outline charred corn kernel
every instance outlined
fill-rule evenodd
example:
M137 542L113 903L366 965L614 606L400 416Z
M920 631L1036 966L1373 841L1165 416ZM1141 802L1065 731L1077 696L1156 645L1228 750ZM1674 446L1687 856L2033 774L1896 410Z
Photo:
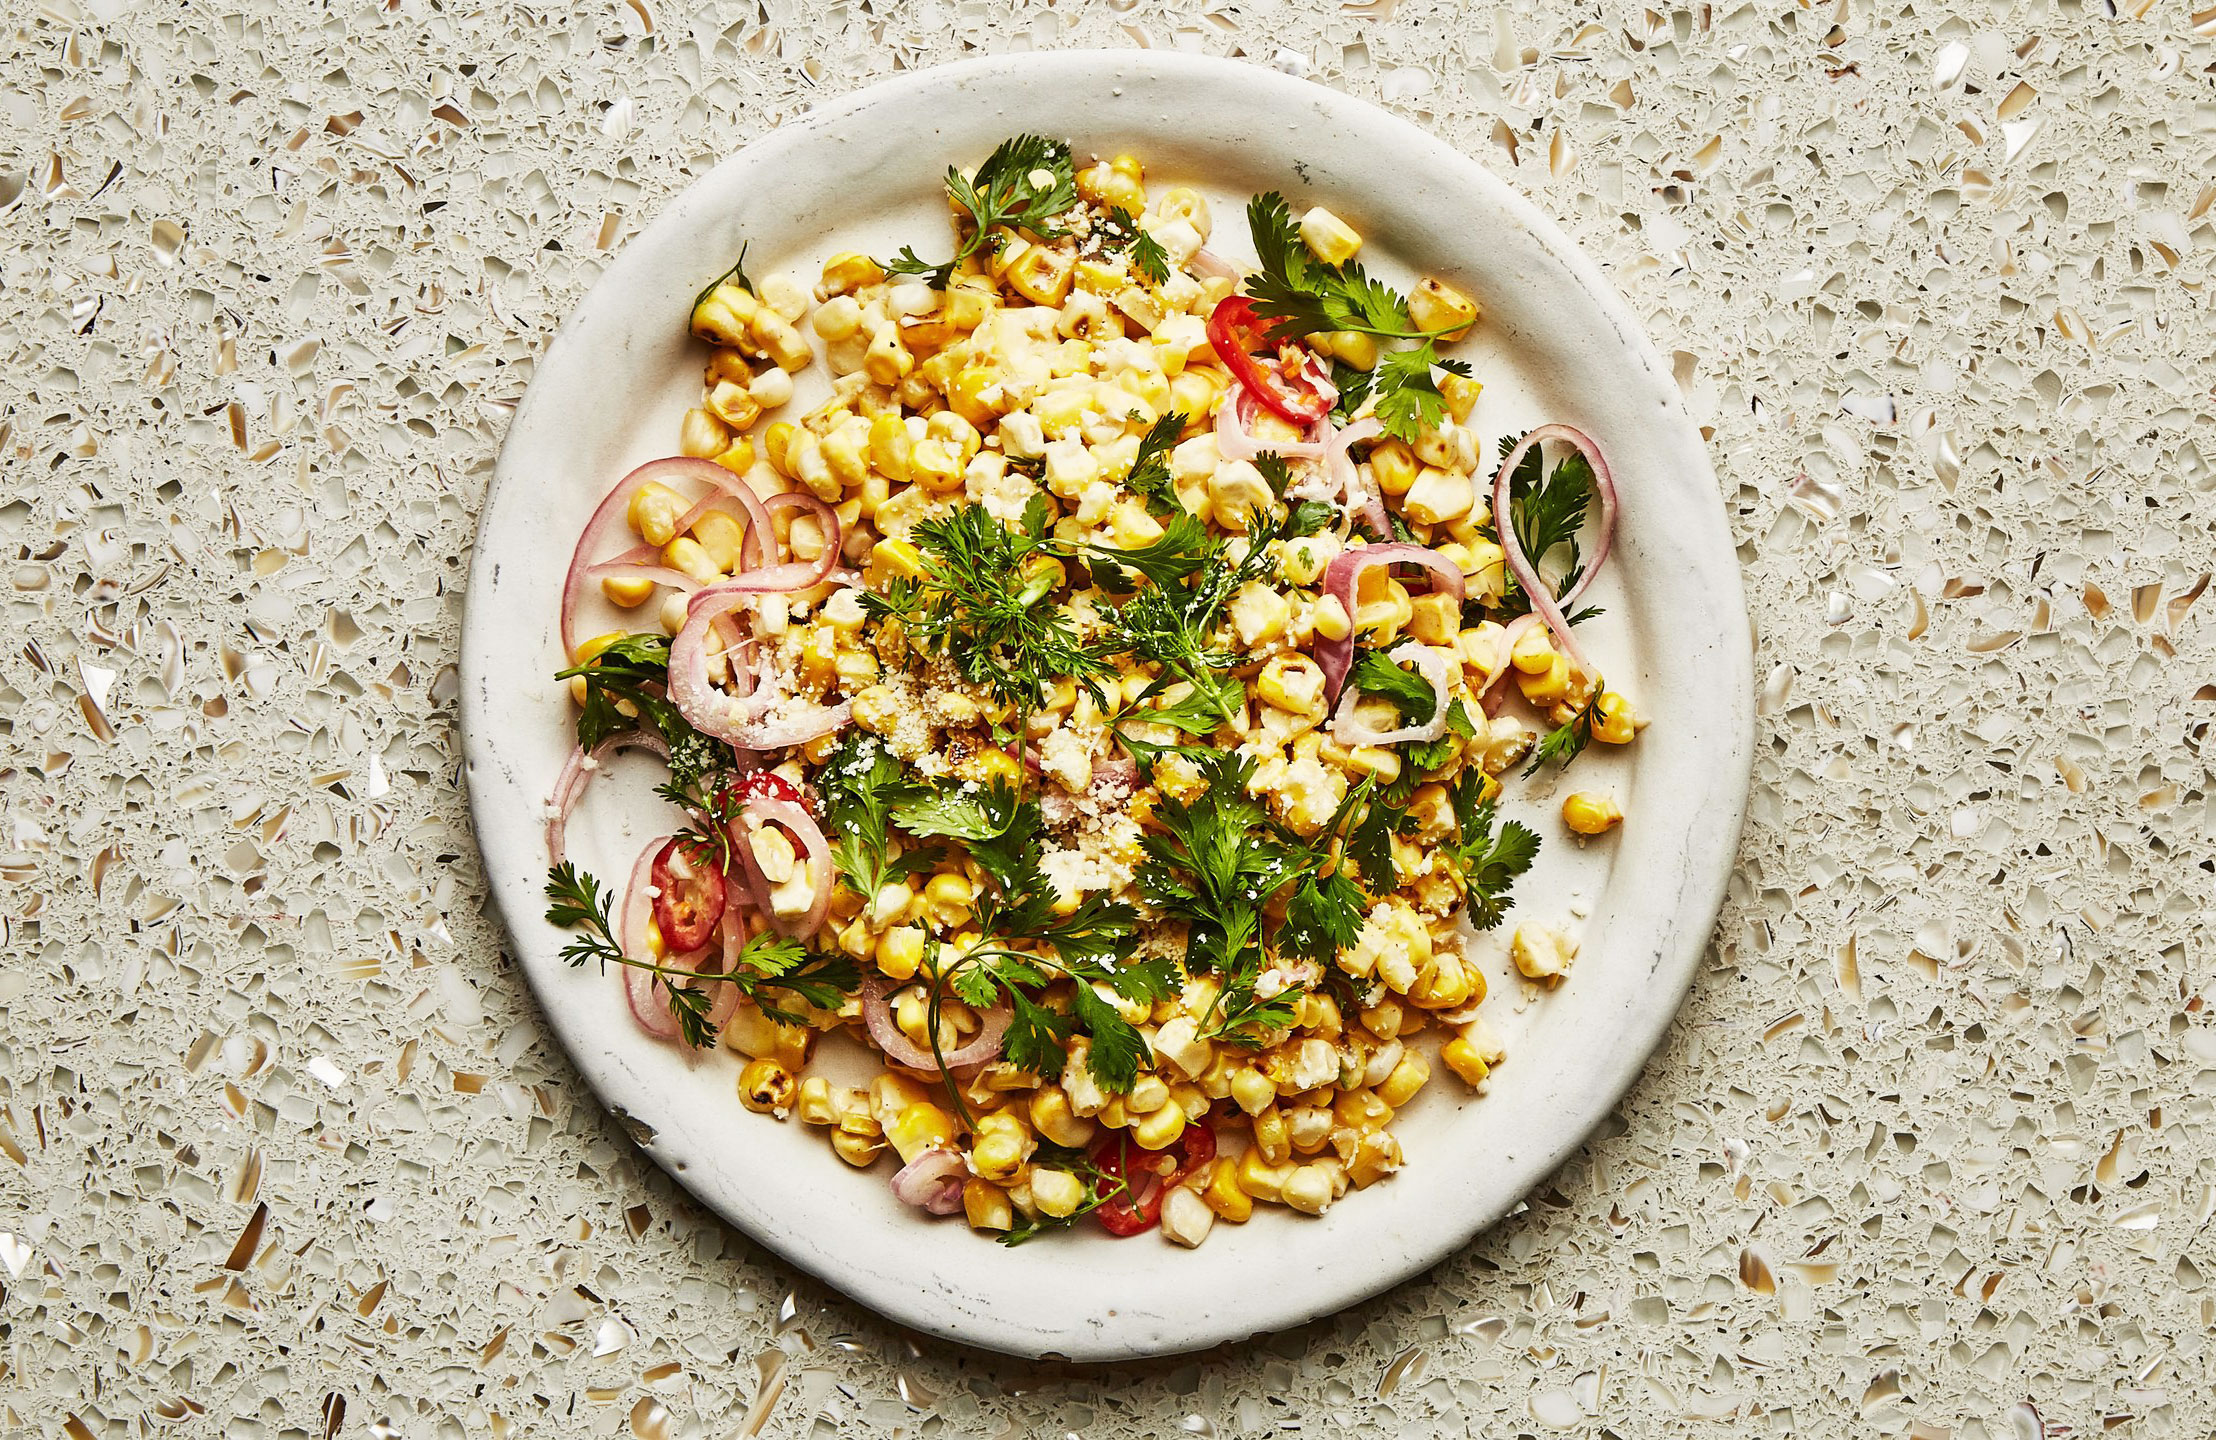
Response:
M1408 309L1413 326L1422 331L1447 332L1441 337L1449 342L1460 340L1480 315L1480 307L1476 301L1461 291L1433 277L1427 277L1409 296Z
M624 577L610 576L602 578L601 585L602 594L612 603L623 608L635 608L651 597L655 589L655 581L641 577Z
M1345 639L1352 631L1352 623L1343 604L1338 597L1326 594L1316 602L1313 614L1314 634L1321 639L1335 641Z
M1628 698L1617 692L1604 690L1595 702L1595 716L1592 726L1593 738L1607 744L1625 744L1635 737L1638 721L1636 713Z
M1201 1191L1201 1198L1218 1217L1231 1223L1243 1224L1251 1217L1253 1196L1241 1187L1239 1179L1241 1163L1224 1156L1215 1162L1207 1186Z
M831 1143L836 1154L845 1162L858 1168L865 1168L873 1164L886 1148L886 1142L881 1134L856 1133L842 1127L833 1133Z
M1273 1104L1252 1116L1251 1123L1256 1149L1261 1158L1273 1164L1282 1163L1290 1156L1290 1143L1287 1125L1282 1110Z
M1011 407L1011 400L1004 386L1002 374L992 366L974 363L956 372L946 394L947 403L953 411L972 424L981 428L991 425Z
M730 515L719 511L711 511L694 523L691 532L710 561L720 571L729 572L737 569L741 558L745 532L739 522Z
M720 381L710 389L705 400L705 406L718 419L735 431L742 431L753 425L760 417L762 408L745 384L731 381Z
M1074 1173L1063 1169L1036 1167L1031 1172L1030 1181L1032 1197L1041 1214L1054 1218L1066 1218L1074 1213L1085 1197L1085 1185Z
M887 325L877 331L865 352L863 368L869 379L878 384L888 386L895 385L912 371L915 364L913 354L902 344L897 327Z
M1373 477L1384 494L1391 496L1405 495L1416 482L1418 465L1412 450L1405 442L1396 439L1386 441L1371 448L1368 461Z
M1259 1146L1250 1146L1241 1156L1237 1164L1236 1183L1239 1190L1252 1199L1284 1204L1285 1185L1294 1168L1285 1160L1271 1161L1264 1156Z
M1347 1164L1347 1176L1355 1188L1365 1188L1397 1171L1401 1166L1403 1158L1401 1144L1389 1131L1373 1130L1362 1134L1356 1144L1353 1155Z
M1283 1182L1281 1198L1283 1203L1296 1210L1311 1215L1320 1215L1329 1208L1335 1198L1333 1179L1330 1170L1319 1164L1312 1163L1294 1166Z
M1441 1047L1441 1060L1455 1075L1472 1087L1481 1086L1488 1078L1491 1066L1472 1042L1464 1036L1456 1036Z
M887 1138L906 1164L912 1162L927 1149L951 1145L956 1132L954 1121L945 1110L927 1100L903 1107L885 1127Z
M1299 220L1299 232L1304 243L1315 257L1329 265L1341 265L1355 256L1362 244L1362 237L1351 226L1324 207L1318 206L1308 210Z
M1519 973L1533 980L1553 980L1565 973L1576 953L1576 945L1552 927L1527 922L1516 927L1511 945L1511 957Z
M1474 497L1473 482L1469 475L1424 465L1403 497L1402 510L1407 519L1416 524L1440 524L1460 519L1470 513Z
M1553 655L1549 665L1545 671L1536 675L1528 673L1519 674L1517 678L1519 689L1527 701L1541 705L1564 698L1570 693L1573 676L1567 657L1558 653Z
M1030 1120L1039 1134L1055 1144L1070 1148L1079 1147L1089 1142L1097 1131L1091 1121L1078 1116L1072 1111L1069 1097L1059 1086L1047 1085L1034 1092L1027 1106Z
M1421 1052L1412 1049L1404 1052L1402 1059L1386 1079L1376 1090L1377 1098L1396 1110L1403 1109L1428 1080L1430 1073L1430 1065Z
M1545 675L1553 664L1556 656L1548 631L1543 625L1534 624L1526 628L1518 637L1510 653L1510 660L1515 669L1528 675Z
M689 536L679 536L662 548L662 559L664 564L683 573L703 585L711 584L723 577L722 573L699 542Z
M1143 1114L1132 1124L1130 1133L1134 1142L1147 1150L1161 1150L1176 1142L1187 1127L1188 1119L1184 1111L1174 1104L1166 1104L1157 1110Z
M744 1107L756 1113L769 1113L782 1120L789 1112L797 1090L797 1083L791 1071L776 1059L757 1058L744 1067L739 1080L739 1094Z
M1204 1242L1217 1216L1204 1200L1189 1187L1180 1185L1170 1189L1163 1199L1160 1217L1160 1228L1165 1239L1187 1248L1195 1248Z
M1002 277L1005 283L1037 305L1059 306L1070 292L1074 273L1074 253L1042 245L1033 245L1010 264Z
M863 287L881 282L886 278L883 270L872 258L857 252L840 252L824 262L818 294L825 298L848 294Z
M687 411L680 426L680 452L685 456L697 458L714 458L728 448L733 438L733 431L721 418L705 409L696 407Z
M690 316L691 331L696 337L719 345L738 346L752 345L748 326L760 307L755 296L732 276L727 276L714 284L696 301Z
M1575 833L1591 836L1602 834L1623 820L1623 813L1613 796L1579 790L1568 796L1563 803L1562 814L1565 825Z
M641 486L626 506L626 518L631 529L647 543L659 546L667 545L675 536L675 522L686 512L686 504L676 493L661 485L651 482Z

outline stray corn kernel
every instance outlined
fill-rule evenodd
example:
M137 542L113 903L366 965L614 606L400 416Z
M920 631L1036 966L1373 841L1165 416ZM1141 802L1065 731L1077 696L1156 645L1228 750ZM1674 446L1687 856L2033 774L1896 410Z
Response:
M1567 827L1578 834L1592 836L1604 833L1623 819L1623 813L1613 797L1586 791L1573 792L1564 801L1562 807L1563 820Z

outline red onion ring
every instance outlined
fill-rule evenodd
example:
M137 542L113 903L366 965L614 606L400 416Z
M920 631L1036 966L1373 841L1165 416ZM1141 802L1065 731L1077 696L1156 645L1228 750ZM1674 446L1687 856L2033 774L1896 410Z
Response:
M1572 635L1565 613L1591 582L1608 555L1616 519L1617 495L1611 474L1597 445L1579 429L1560 423L1533 428L1505 457L1493 482L1492 506L1495 530L1509 570L1570 661L1582 674L1595 674ZM1550 439L1574 446L1590 464L1601 503L1600 534L1593 557L1577 585L1558 601L1538 575L1534 562L1524 553L1512 522L1511 476L1525 455Z
M705 733L739 747L760 751L798 744L843 727L851 718L851 702L843 701L831 706L812 706L780 720L756 719L754 698L761 693L758 685L744 695L717 690L708 677L706 641L710 629L720 618L752 602L755 594L744 577L699 591L692 599L688 618L671 644L668 696L690 723Z
M566 857L566 823L589 783L606 759L621 749L634 746L652 751L666 760L669 750L658 734L640 730L608 737L589 756L574 747L557 778L549 804L546 835L550 867L562 864Z
M647 462L631 471L600 502L580 534L564 582L561 606L561 631L565 654L575 654L575 617L587 576L594 563L592 556L611 524L621 524L630 499L646 484L691 479L726 491L736 479L729 471L711 461L687 457L670 457Z
M1326 470L1337 485L1341 507L1350 511L1358 507L1377 535L1382 538L1391 536L1391 528L1382 493L1374 485L1364 485L1358 469L1349 453L1349 446L1383 435L1383 425L1374 415L1366 415L1334 433L1326 446L1324 460Z
M896 987L882 974L870 973L863 978L860 994L862 1015L871 1037L886 1057L894 1063L933 1077L979 1066L997 1058L1013 1014L1005 1005L980 1013L981 1028L977 1035L958 1049L945 1054L943 1069L927 1049L913 1044L892 1017L886 996Z
M1336 704L1352 661L1355 638L1356 595L1361 574L1376 565L1408 563L1423 566L1438 578L1434 582L1460 602L1467 591L1464 578L1458 566L1429 548L1406 541L1357 546L1341 552L1328 565L1324 579L1326 593L1339 601L1349 617L1349 634L1338 640L1319 640L1313 651L1326 676L1326 701Z
M585 573L589 579L623 578L644 578L688 593L700 589L700 583L685 573L658 563L662 548L648 544L636 547L617 556L590 566Z
M963 1190L969 1177L966 1163L956 1151L942 1146L933 1146L902 1167L891 1179L893 1194L904 1203L921 1208L930 1214L943 1216L958 1213L963 1209Z
M648 893L653 860L667 841L667 836L651 840L634 864L624 894L619 940L625 956L652 963L652 953L645 930L653 907ZM627 964L622 966L625 995L632 1014L642 1031L658 1040L675 1040L682 1032L669 1006L666 980L656 973ZM675 967L693 968L703 950L683 959L663 962Z
M1376 731L1357 716L1356 709L1362 693L1358 685L1344 689L1333 718L1333 738L1342 746L1387 745L1410 741L1426 742L1437 739L1447 728L1449 701L1457 667L1436 649L1411 639L1386 652L1388 659L1415 667L1433 687L1436 702L1432 719L1421 726L1405 726L1387 731Z
M1313 438L1303 441L1262 442L1252 435L1250 428L1258 406L1244 386L1234 385L1232 392L1221 401L1216 412L1215 428L1219 454L1226 461L1252 460L1264 452L1274 453L1285 459L1318 459L1324 456L1333 428L1328 417L1317 422Z

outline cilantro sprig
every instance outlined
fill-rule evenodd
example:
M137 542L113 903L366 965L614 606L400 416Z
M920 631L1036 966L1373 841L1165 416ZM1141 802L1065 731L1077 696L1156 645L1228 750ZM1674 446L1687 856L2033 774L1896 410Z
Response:
M1112 253L1128 253L1135 272L1155 285L1163 284L1168 279L1169 265L1167 253L1154 237L1141 229L1136 216L1128 210L1110 206L1094 226L1093 234L1099 238L1103 249Z
M1026 133L1002 141L969 178L950 165L944 180L950 197L966 214L970 227L951 259L935 265L918 257L912 247L904 247L896 258L882 264L889 273L926 276L931 287L944 289L955 270L987 244L991 231L1000 226L1020 227L1045 240L1068 233L1053 221L1078 203L1069 146L1064 142Z
M1531 447L1509 477L1511 521L1518 544L1535 571L1559 548L1565 556L1560 580L1554 582L1557 595L1566 594L1582 576L1583 564L1577 539L1596 491L1591 466L1582 453L1572 448L1548 470L1538 446ZM1496 607L1506 619L1525 614L1533 607L1512 574ZM1503 458L1520 442L1520 437L1502 437L1500 442ZM1568 617L1573 624L1601 613L1590 608Z
M586 662L557 671L556 680L583 678L586 694L576 722L577 746L588 754L612 736L643 728L657 734L668 748L672 782L683 789L697 788L711 773L731 767L731 753L726 746L695 728L666 696L671 637L658 633L633 633L616 640Z

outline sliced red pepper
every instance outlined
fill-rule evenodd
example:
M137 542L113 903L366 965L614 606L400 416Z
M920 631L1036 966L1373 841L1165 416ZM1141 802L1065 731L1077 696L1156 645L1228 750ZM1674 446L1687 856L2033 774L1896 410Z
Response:
M1217 1148L1214 1130L1204 1121L1187 1125L1176 1147L1177 1167L1166 1177L1160 1176L1153 1166L1154 1154L1132 1143L1127 1132L1119 1131L1100 1145L1093 1154L1093 1162L1104 1176L1125 1181L1125 1192L1099 1206L1093 1213L1104 1229L1121 1238L1141 1233L1157 1225L1166 1193L1214 1160Z
M1273 342L1268 334L1272 327L1261 322L1247 297L1228 296L1215 307L1207 324L1207 337L1223 363L1259 403L1288 422L1306 427L1326 418L1332 405L1317 387L1294 347Z
M656 926L669 953L680 954L701 948L713 936L725 910L727 897L724 876L711 855L698 843L681 836L672 838L654 858L649 883L654 887L653 912Z

